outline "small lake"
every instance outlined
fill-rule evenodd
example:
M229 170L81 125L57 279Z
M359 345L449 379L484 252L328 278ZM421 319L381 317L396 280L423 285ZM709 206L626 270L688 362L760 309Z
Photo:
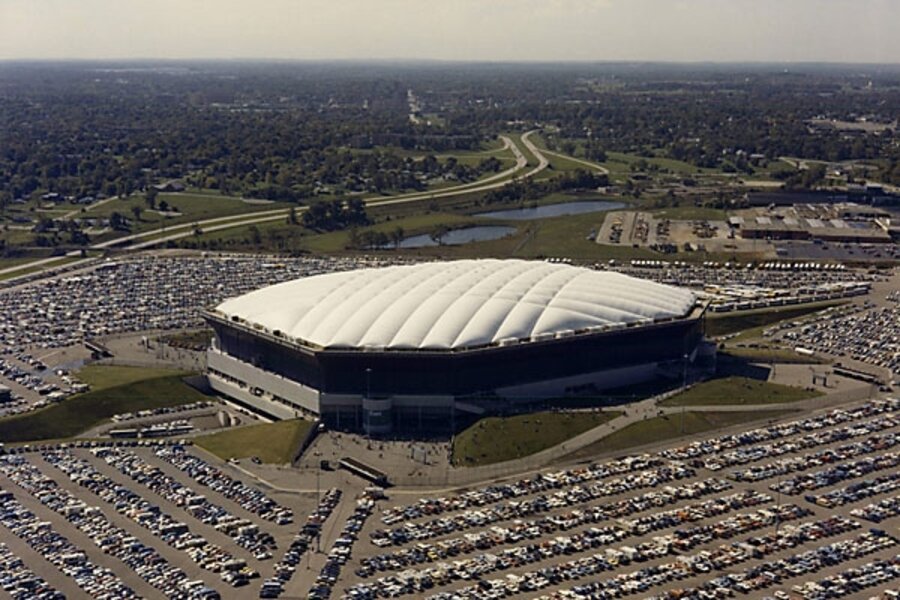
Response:
M478 217L513 220L530 220L607 211L620 209L625 207L625 203L609 201L586 201L582 202L571 202L552 204L528 208L512 209L481 213L474 215Z
M451 230L442 239L442 245L460 245L472 242L495 240L505 237L515 232L517 228L505 226L476 226L462 229ZM427 233L406 238L400 243L400 247L409 249L414 248L433 247L439 245Z

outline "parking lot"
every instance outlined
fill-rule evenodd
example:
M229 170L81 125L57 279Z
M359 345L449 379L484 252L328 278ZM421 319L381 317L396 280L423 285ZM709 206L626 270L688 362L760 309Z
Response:
M522 597L569 598L611 597L708 598L732 596L814 598L837 597L867 598L900 583L900 545L898 541L897 454L893 451L900 428L900 401L873 401L850 409L837 409L737 434L710 437L637 457L626 457L452 493L429 495L413 501L397 495L367 522L336 586L346 598L424 597L433 599Z
M0 415L32 410L84 390L83 384L71 373L92 355L83 345L84 340L107 341L125 354L134 351L145 337L158 333L202 326L201 310L259 287L321 273L394 263L402 259L356 258L293 258L239 255L138 255L118 260L102 260L86 268L0 289L0 383L12 388L13 400L0 406ZM848 268L838 264L804 262L718 263L693 264L680 261L638 260L623 264L598 264L593 267L616 270L635 276L698 290L721 306L731 309L755 308L827 298L858 298L863 291L888 281L890 273ZM190 368L201 366L190 352L160 346L153 350L146 346L138 357L147 362L159 354ZM897 317L895 307L886 307L886 314L873 314L869 321ZM820 346L826 351L835 337L825 330ZM863 336L867 322L849 322ZM117 345L116 339L133 338L133 344ZM872 351L874 362L890 362L885 358ZM856 354L864 356L868 353L861 348Z
M572 598L609 597L708 598L729 596L815 598L837 597L866 598L900 583L900 478L900 401L882 399L794 418L754 429L697 438L644 454L602 460L455 491L387 490L388 497L341 472L328 472L316 496L311 470L280 478L296 482L297 490L278 490L262 485L247 473L191 447L170 442L81 443L12 450L0 458L0 526L4 531L0 562L9 564L5 584L20 597L59 597L216 598L295 597L330 598Z
M0 459L0 584L15 598L291 598L605 598L628 596L659 599L724 597L867 598L900 585L900 401L884 399L792 418L755 429L694 439L640 455L616 457L462 489L387 489L388 498L344 472L315 473L315 468L277 471L277 485L260 482L276 469L225 463L192 446L171 442L86 442L8 450ZM56 392L66 395L82 388L65 366L84 358L81 340L154 329L197 325L200 308L258 286L323 271L360 266L360 261L199 257L133 258L60 277L49 283L0 290L0 366L15 391L30 398L7 406L10 411L32 408ZM769 338L897 371L898 296L885 275L847 269L737 268L711 265L632 265L624 268L637 275L697 288L752 289L759 293L867 283L875 289L869 297L791 325L774 327ZM360 439L337 448L359 458L383 450L379 443ZM211 407L194 406L140 417L174 421ZM120 415L114 426L132 426L136 415Z
M108 336L197 327L204 324L199 312L224 300L265 286L309 275L396 262L379 259L353 258L296 258L238 255L138 255L120 260L105 260L83 269L10 287L0 288L0 382L14 390L13 402L0 407L0 414L11 414L56 401L82 390L77 379L70 378L64 367L78 367L91 354L80 345L86 340L99 340Z
M308 568L306 580L293 575L341 497L341 493L322 490L318 509L315 493L265 491L228 465L183 445L147 442L97 443L86 442L75 445L53 445L27 450L9 450L0 459L0 525L5 546L0 546L0 563L4 564L4 588L18 597L119 598L257 598L265 579L289 596L303 596L314 572ZM345 492L353 499L352 487Z

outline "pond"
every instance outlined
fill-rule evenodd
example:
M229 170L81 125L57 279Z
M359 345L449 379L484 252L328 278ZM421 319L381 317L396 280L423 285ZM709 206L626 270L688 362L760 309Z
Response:
M481 213L474 215L478 217L513 220L530 220L607 211L625 208L625 204L620 202L606 201L585 201L583 202L569 202L545 205L529 208L512 209Z
M516 228L505 226L477 226L460 229L451 230L442 239L442 245L462 245L470 242L496 240L516 232ZM433 247L439 245L427 234L421 234L404 239L400 244L400 248L414 248Z

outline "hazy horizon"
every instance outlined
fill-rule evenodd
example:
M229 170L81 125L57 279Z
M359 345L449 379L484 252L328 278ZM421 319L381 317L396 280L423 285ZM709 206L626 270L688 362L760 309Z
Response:
M525 62L805 63L896 64L900 59L900 37L894 33L900 19L900 3L889 0L561 0L460 0L442 5L413 0L259 0L254 3L231 0L0 0L0 60L205 60Z

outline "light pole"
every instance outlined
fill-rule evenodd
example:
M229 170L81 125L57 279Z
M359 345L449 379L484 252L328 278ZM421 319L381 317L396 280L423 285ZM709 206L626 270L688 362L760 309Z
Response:
M320 451L316 451L314 455L316 462L316 492L317 506L321 505L320 490L321 456L322 455ZM321 553L321 527L316 535L317 545L317 553Z
M683 356L683 386L682 384L683 391L686 391L687 383L687 371L688 355L686 352ZM684 403L682 403L681 410L681 425L680 427L682 436L684 433L684 429L685 407Z
M776 539L779 533L780 523L781 499L781 484L782 478L779 474L778 480L776 484L777 490L776 520L775 529Z

